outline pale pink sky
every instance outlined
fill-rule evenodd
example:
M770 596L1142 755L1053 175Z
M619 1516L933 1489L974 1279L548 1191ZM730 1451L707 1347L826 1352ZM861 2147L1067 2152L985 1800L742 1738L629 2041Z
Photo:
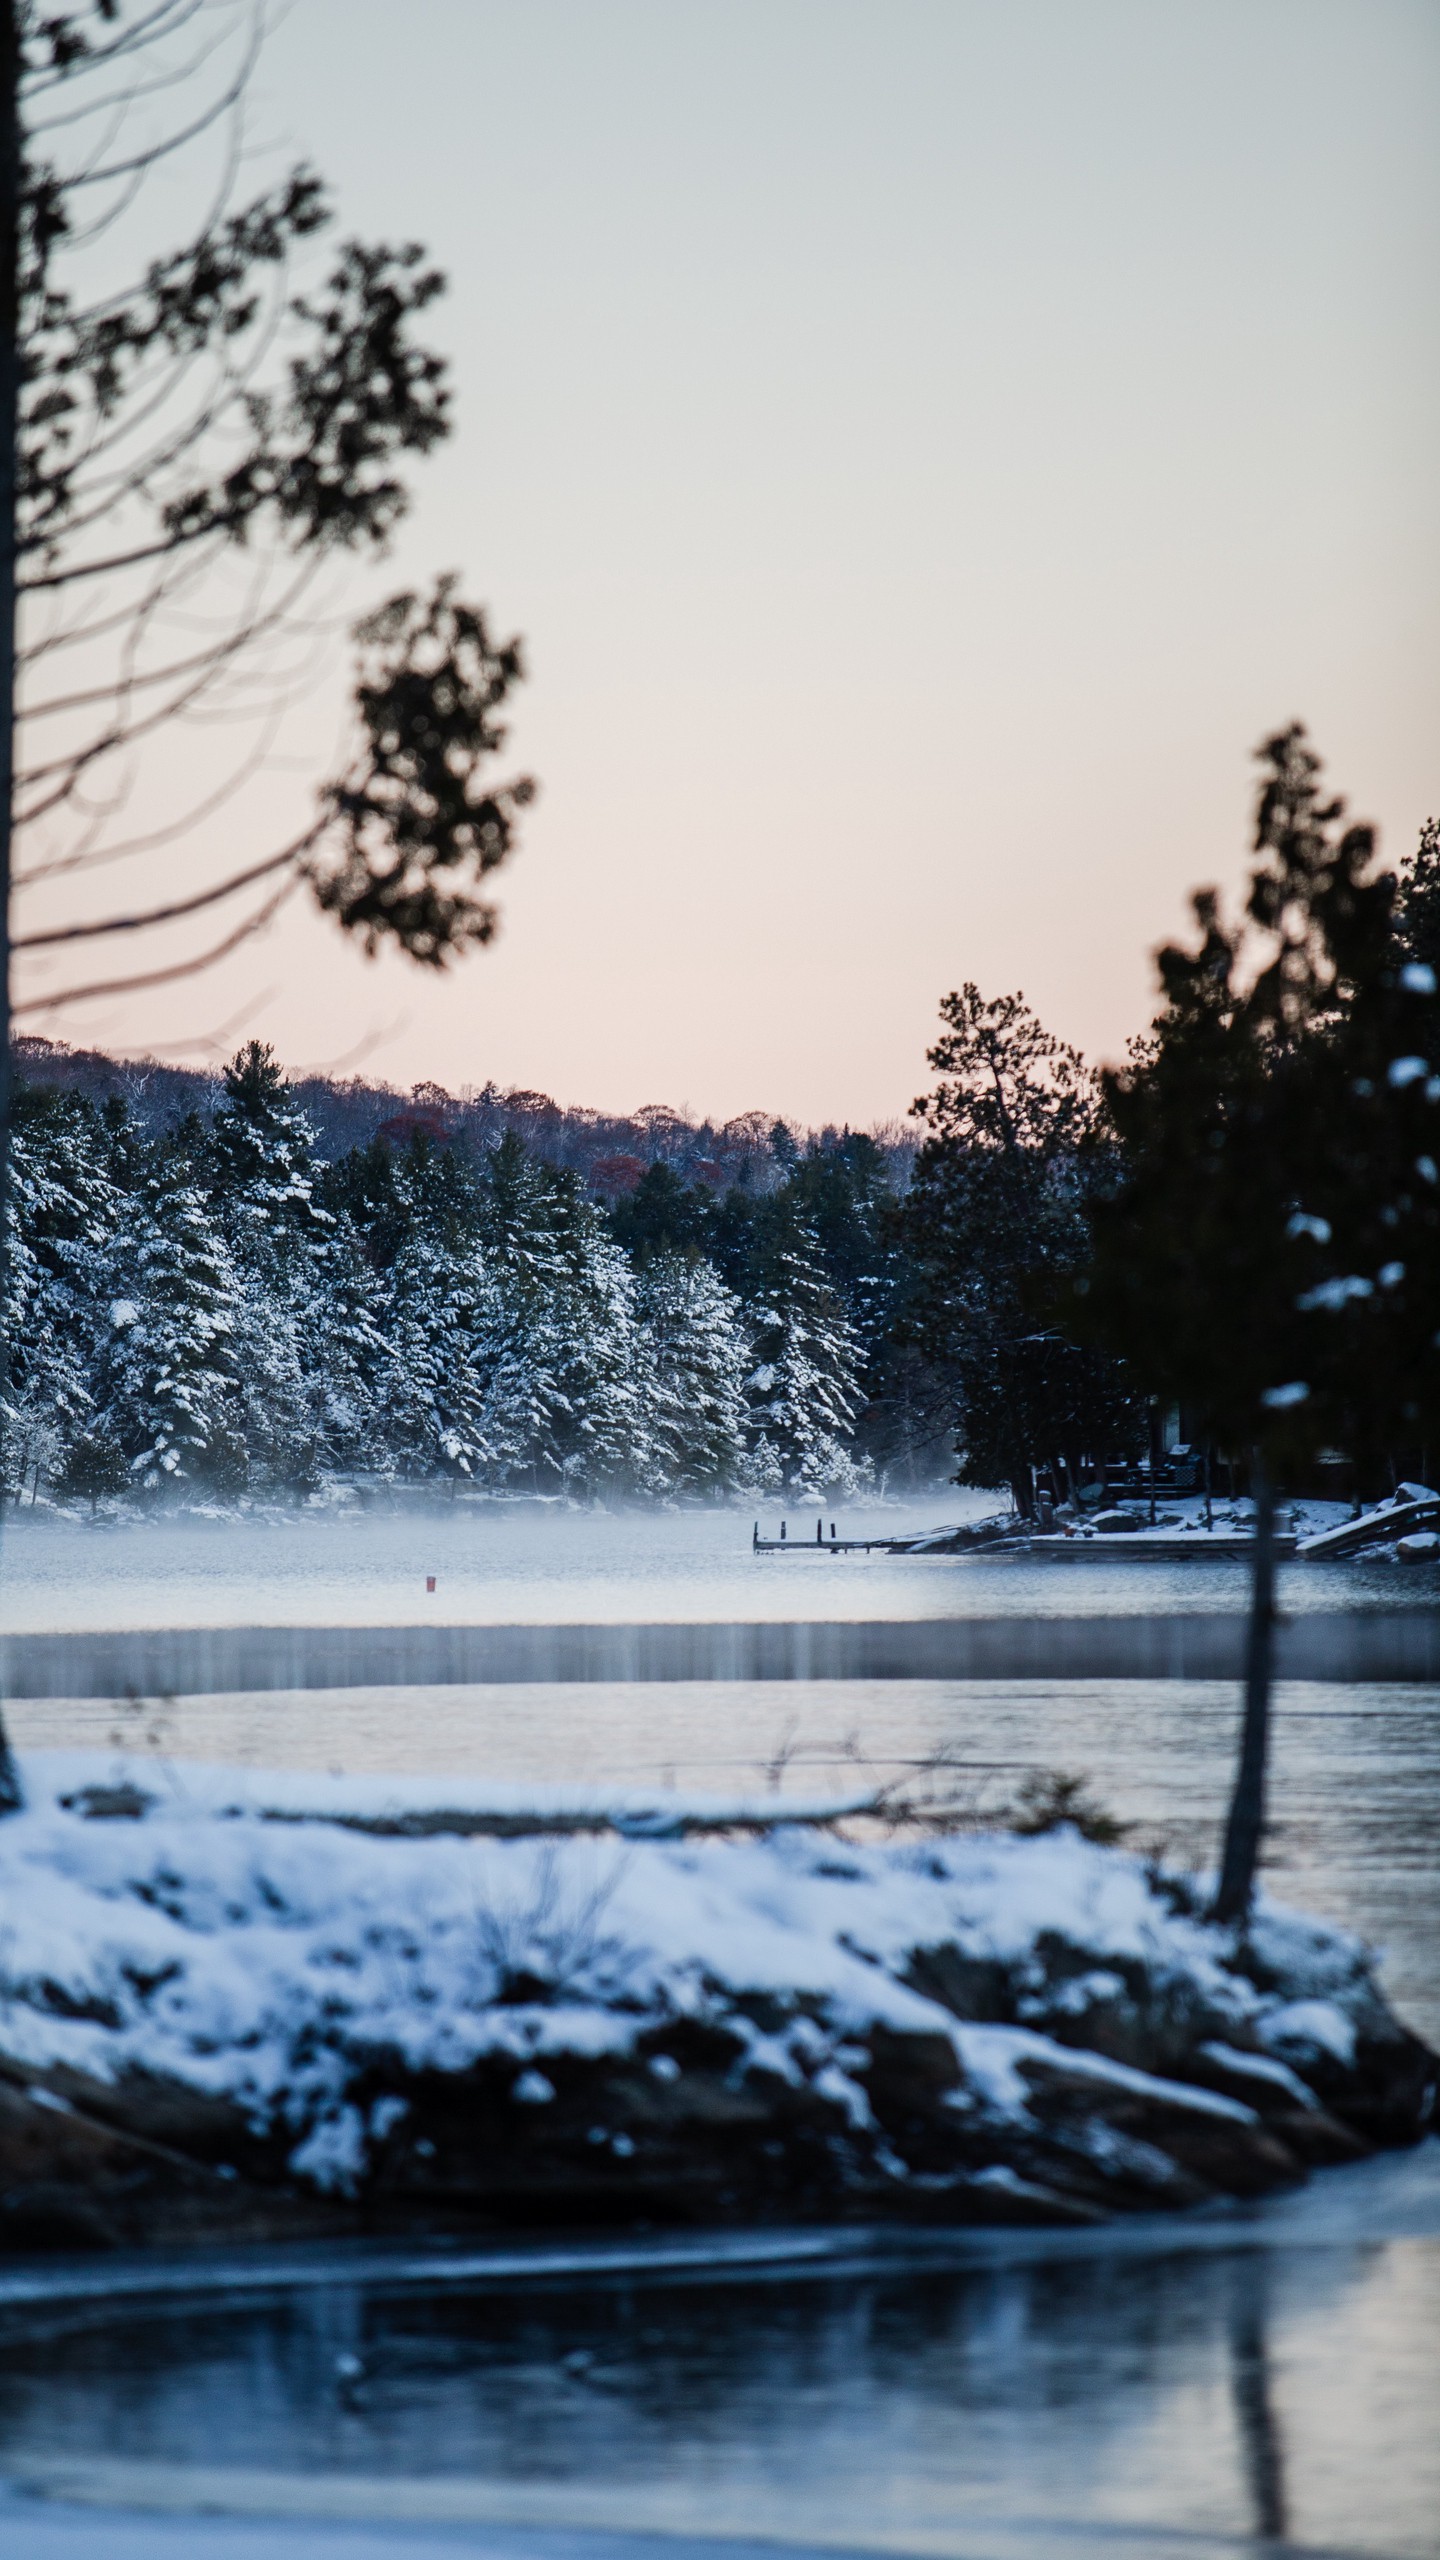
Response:
M1440 657L1440 13L1425 0L407 0L400 43L390 0L295 0L261 73L261 122L334 177L346 226L425 238L454 280L435 326L456 360L460 419L390 567L356 581L352 605L451 564L530 649L513 745L544 786L502 894L504 939L440 983L359 957L298 913L208 984L78 1011L52 1029L128 1047L259 1031L295 1066L357 1059L391 1080L517 1084L612 1108L665 1099L723 1116L752 1105L863 1123L902 1112L919 1085L939 993L963 978L1025 993L1058 1032L1112 1054L1147 1016L1152 946L1181 923L1190 886L1241 872L1253 744L1282 720L1305 717L1341 786L1399 856L1440 797L1436 704ZM213 832L215 863L266 849L333 754L335 697L322 691L292 715L286 757Z

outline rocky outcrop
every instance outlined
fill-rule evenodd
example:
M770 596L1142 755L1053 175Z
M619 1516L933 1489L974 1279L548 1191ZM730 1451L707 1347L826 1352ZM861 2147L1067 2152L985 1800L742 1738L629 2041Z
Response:
M43 2084L0 2075L0 2249L7 2255L154 2245L200 2245L241 2240L308 2238L335 2227L333 2211L315 2197L253 2184L141 2133L121 2130L79 2101L106 2098L104 2087L81 2084L79 2100L63 2098Z
M320 2231L494 2230L571 2223L903 2218L913 2222L1069 2222L1262 2194L1424 2131L1433 2116L1437 2060L1392 2014L1355 1939L1264 1904L1244 1933L1212 1929L1190 1884L1070 1834L857 1844L811 1830L718 1840L489 1840L360 1834L204 1811L191 1803L98 1822L63 1801L11 1820L0 1833L13 1926L1 1955L6 2022L0 2060L0 2245L10 2250L303 2236Z

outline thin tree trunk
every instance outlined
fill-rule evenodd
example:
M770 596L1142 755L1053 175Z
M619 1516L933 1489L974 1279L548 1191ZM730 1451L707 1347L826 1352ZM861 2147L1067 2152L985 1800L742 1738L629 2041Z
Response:
M5 1425L10 1393L9 1294L12 1072L10 990L10 916L16 637L16 528L19 361L20 137L18 0L0 0L0 1536L3 1532L6 1476ZM21 1802L19 1782L3 1720L3 1695L0 1691L0 1814L17 1810Z
M1250 1907L1264 1827L1275 1610L1275 1502L1273 1485L1258 1452L1251 1471L1255 1513L1252 1559L1252 1589L1247 1648L1245 1698L1239 1758L1226 1829L1220 1879L1210 1917L1221 1923L1242 1922Z

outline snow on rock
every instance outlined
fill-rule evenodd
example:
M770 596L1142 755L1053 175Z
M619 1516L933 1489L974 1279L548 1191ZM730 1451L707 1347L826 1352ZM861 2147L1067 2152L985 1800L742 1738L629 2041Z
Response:
M1261 2039L1267 2050L1302 2062L1321 2053L1348 2067L1354 2057L1356 2035L1355 2022L1332 2000L1300 1999L1273 2010L1260 2021Z
M0 1826L0 2076L67 2098L90 2117L262 2184L364 2201L367 2211L617 2213L891 2210L1051 2217L1259 2190L1371 2139L1407 2138L1423 2123L1433 2058L1389 2016L1358 1941L1264 1904L1246 1943L1205 1923L1194 1890L1073 1833L860 1842L786 1823L751 1837L406 1837L344 1827L395 1786L191 1771L167 1793L123 1770L85 1798L73 1756L33 1757L27 1810ZM131 1818L86 1819L86 1800Z

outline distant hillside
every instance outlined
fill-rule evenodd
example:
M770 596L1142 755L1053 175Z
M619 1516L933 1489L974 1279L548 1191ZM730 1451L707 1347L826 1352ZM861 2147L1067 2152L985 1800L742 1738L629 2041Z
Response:
M315 1130L319 1156L332 1160L380 1135L401 1146L419 1131L438 1141L488 1148L511 1130L543 1161L575 1169L602 1196L618 1197L633 1189L648 1165L662 1160L687 1179L722 1189L743 1178L759 1188L778 1176L793 1149L834 1144L844 1133L836 1126L810 1131L755 1110L721 1124L691 1120L666 1105L647 1105L627 1117L562 1106L537 1091L465 1087L455 1096L431 1082L406 1091L374 1080L311 1076L296 1079L291 1090ZM155 1132L194 1111L208 1119L223 1091L217 1069L179 1066L151 1059L129 1060L28 1035L15 1041L16 1075L31 1084L77 1090L97 1101L118 1094L146 1132ZM892 1124L872 1131L894 1173L904 1180L916 1143L902 1125Z

